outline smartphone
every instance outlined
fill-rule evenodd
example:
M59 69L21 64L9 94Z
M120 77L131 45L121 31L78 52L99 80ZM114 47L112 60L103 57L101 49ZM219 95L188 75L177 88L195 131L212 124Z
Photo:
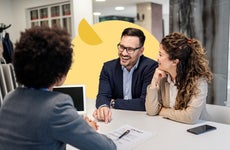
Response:
M205 124L205 125L198 126L193 128L187 129L188 132L198 135L199 134L204 133L208 131L215 130L216 128L216 127L209 125Z

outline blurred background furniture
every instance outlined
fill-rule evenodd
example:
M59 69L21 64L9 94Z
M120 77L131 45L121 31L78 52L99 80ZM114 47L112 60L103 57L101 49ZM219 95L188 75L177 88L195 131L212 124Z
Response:
M0 62L0 108L1 106L1 105L6 94L13 90L17 87L18 87L18 85L16 81L13 65L11 63L7 64L1 64Z
M212 121L220 123L229 124L230 124L230 107L224 106L214 105L210 104L206 104L207 110L211 117L212 117L211 120Z

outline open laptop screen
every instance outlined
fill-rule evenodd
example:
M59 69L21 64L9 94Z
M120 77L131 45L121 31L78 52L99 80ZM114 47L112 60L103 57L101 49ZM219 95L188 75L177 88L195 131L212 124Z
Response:
M70 95L72 97L74 105L78 112L78 113L82 115L86 113L86 107L85 90L85 85L61 85L63 86L54 87L53 91L56 91Z

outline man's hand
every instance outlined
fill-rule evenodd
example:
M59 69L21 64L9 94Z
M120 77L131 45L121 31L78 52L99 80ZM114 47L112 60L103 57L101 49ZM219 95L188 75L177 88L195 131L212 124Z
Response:
M93 114L93 117L100 121L104 121L106 123L110 122L111 120L112 113L108 107L104 106L105 107L101 107L95 110Z

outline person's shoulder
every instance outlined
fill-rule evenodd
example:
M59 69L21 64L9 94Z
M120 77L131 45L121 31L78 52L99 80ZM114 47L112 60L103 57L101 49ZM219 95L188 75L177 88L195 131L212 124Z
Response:
M35 91L39 92L36 94L40 93L41 98L43 98L49 100L51 103L51 101L64 103L68 103L72 101L72 99L70 95L60 92L54 91L49 91L35 90Z
M140 61L143 62L151 64L157 64L157 61L156 61L151 58L147 57L143 55L140 57Z
M207 78L206 80L204 77L201 77L197 79L197 81L198 85L207 86L208 84Z
M144 60L156 62L155 60L147 56L143 55L140 57L143 61Z
M49 93L53 95L52 96L56 98L57 99L63 100L64 98L64 100L69 99L71 99L71 96L67 94L55 91L53 91Z
M119 58L115 58L117 59L114 59L104 62L104 65L112 65L117 63L118 61L119 63Z
M70 95L65 94L60 92L52 91L54 92L49 92L49 102L47 103L51 103L50 104L53 108L54 109L63 109L61 108L65 109L63 107L69 108L73 108L73 100Z

